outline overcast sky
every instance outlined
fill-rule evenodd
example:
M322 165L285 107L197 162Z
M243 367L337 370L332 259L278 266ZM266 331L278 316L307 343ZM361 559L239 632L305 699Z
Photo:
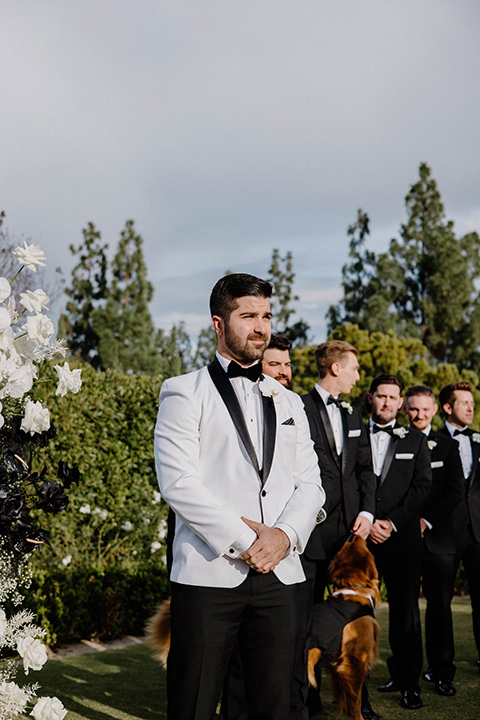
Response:
M155 293L151 309L156 325L165 328L183 319L193 337L208 321L208 295L213 284L227 269L266 275L273 248L293 251L298 315L309 322L313 341L325 339L325 310L340 297L341 268L347 257L347 229L360 207L371 216L371 248L383 251L405 218L404 197L417 178L419 163L428 162L439 185L445 207L459 234L480 228L480 3L476 0L68 0L3 0L1 11L0 73L2 104L0 115L0 203L10 235L40 244L46 253L50 274L60 265L68 280L74 263L68 245L81 243L81 230L91 220L113 252L126 219L133 218L144 241L144 251Z

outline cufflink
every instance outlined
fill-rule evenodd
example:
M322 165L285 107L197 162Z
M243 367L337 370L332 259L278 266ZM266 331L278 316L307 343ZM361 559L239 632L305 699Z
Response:
M317 515L316 522L316 524L320 524L321 523L326 519L327 515L324 509L322 508L321 508Z

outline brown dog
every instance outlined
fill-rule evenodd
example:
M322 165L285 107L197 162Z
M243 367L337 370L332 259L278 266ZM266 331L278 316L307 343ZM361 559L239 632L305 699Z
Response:
M378 574L373 557L362 538L353 535L333 558L329 570L330 580L335 590L326 600L314 607L313 628L308 656L308 675L310 684L317 688L314 669L317 663L326 667L340 714L344 714L353 720L361 720L362 690L365 677L371 668L378 655L378 624L374 618L374 609L380 599Z

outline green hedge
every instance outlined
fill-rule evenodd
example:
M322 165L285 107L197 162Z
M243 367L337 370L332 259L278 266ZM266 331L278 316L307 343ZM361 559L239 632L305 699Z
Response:
M25 607L31 608L36 613L37 621L47 632L47 642L51 644L82 639L111 639L124 635L141 635L149 618L153 615L158 604L170 594L167 572L165 567L150 563L131 570L111 569L104 572L88 568L56 570L40 573L35 573L32 584L26 595Z

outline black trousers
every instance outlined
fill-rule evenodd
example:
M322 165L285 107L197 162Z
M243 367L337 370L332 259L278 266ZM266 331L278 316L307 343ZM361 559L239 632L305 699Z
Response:
M451 603L453 595L456 571L455 554L435 555L425 551L422 560L422 583L423 593L427 601L425 617L425 645L428 664L436 680L447 680L452 681L455 675L453 622L452 618Z
M455 560L455 575L461 561L464 567L469 587L469 592L472 610L473 633L479 659L480 659L480 544L475 541L473 534L469 525L464 525L462 535L458 538L456 538L457 552Z
M237 641L241 659L249 720L289 720L292 677L301 584L283 585L273 573L263 574L250 573L243 583L235 588L217 588L190 586L172 583L171 617L171 647L167 664L168 720L213 720L221 693L231 655Z
M383 577L387 591L389 608L389 641L392 654L386 661L391 677L399 681L401 689L412 689L419 690L418 680L422 669L423 657L421 625L418 601L420 588L422 553L393 554L384 550L381 545L369 547L373 551L379 574Z

